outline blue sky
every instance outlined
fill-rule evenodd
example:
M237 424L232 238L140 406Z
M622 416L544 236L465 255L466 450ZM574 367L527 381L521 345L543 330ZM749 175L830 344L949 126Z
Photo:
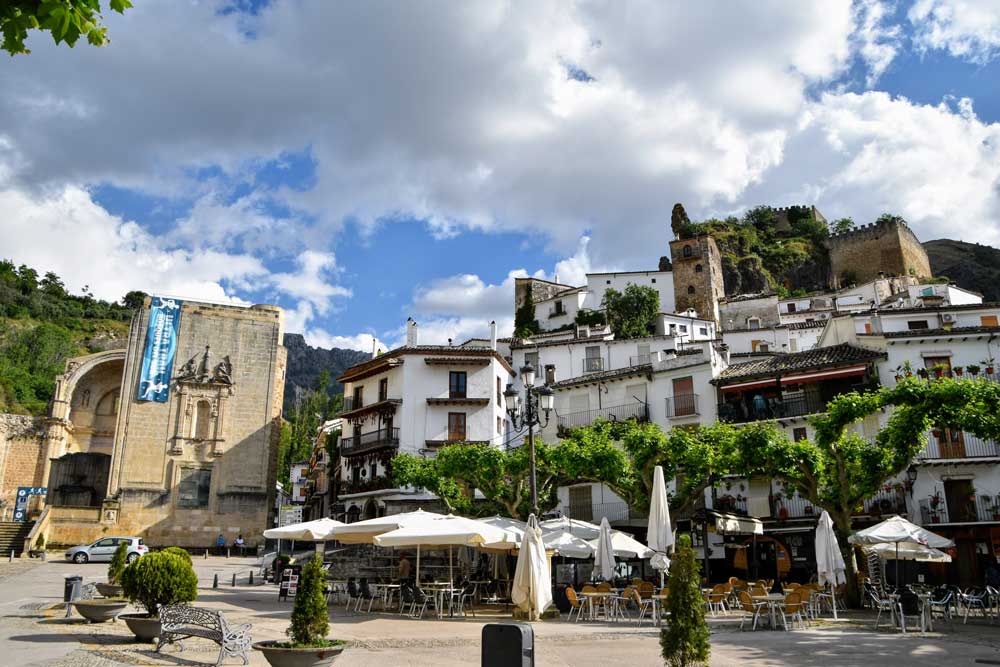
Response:
M71 288L88 285L100 296L116 300L130 288L200 299L279 303L287 309L287 324L314 344L371 350L373 338L388 346L398 342L407 316L416 318L428 343L485 334L492 318L510 333L513 276L528 274L575 283L589 270L653 268L667 249L670 208L680 200L694 219L732 214L758 204L814 203L831 219L848 215L863 224L888 211L903 215L922 239L948 237L994 244L1000 243L1000 5L994 0L649 3L567 2L353 4L316 1L150 0L121 16L109 14L110 47L57 48L44 36L30 39L31 55L5 60L0 76L0 255L63 274Z

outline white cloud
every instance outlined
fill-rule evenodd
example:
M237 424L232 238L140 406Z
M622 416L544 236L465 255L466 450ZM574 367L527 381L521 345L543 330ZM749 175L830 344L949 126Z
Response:
M412 304L415 314L424 315L459 314L470 317L477 316L490 318L513 311L514 285L514 278L527 276L527 272L522 269L510 272L501 284L487 284L476 274L462 274L436 280L426 285L417 287L414 291Z
M427 319L416 319L418 326L418 343L430 345L447 345L451 339L452 344L457 345L471 338L488 338L490 334L489 324L491 319L471 317L436 317ZM514 321L512 316L505 314L495 318L499 337L510 336L513 330ZM389 344L389 348L393 348L403 344L405 340L405 324L385 334Z
M918 48L947 50L952 56L966 59L973 63L984 64L992 60L1000 49L1000 0L918 0L908 12L908 17L914 28L914 43Z
M351 349L370 353L377 349L380 353L385 351L389 348L376 337L369 333L362 333L351 336L333 335L321 329L311 329L305 335L306 342L313 347Z
M283 294L287 294L308 304L320 314L327 313L335 297L349 297L353 294L350 289L332 284L326 277L337 268L334 254L310 250L305 250L297 258L298 270L294 272L273 274L269 279Z
M873 87L895 58L901 48L902 30L900 26L890 22L890 14L895 5L881 0L856 0L854 7L855 28L852 39L859 54L869 68L866 77L866 87Z

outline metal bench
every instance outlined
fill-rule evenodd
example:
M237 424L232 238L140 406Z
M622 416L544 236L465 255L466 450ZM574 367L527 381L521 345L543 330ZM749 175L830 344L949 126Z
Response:
M166 643L175 643L183 650L180 640L192 637L198 637L208 639L220 645L221 649L216 665L221 665L224 658L231 656L241 656L244 665L249 664L247 652L252 642L250 631L252 627L249 623L231 627L221 612L208 610L183 604L162 606L159 612L161 628L156 649L157 653Z

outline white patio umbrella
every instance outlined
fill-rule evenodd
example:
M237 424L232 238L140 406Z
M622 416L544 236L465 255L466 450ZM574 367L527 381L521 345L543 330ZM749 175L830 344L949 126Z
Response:
M594 553L594 568L599 574L602 580L609 581L613 579L614 575L615 562L614 557L614 549L612 541L611 528L605 516L601 522L599 535L593 544L595 550Z
M333 538L345 544L374 544L374 537L418 522L423 522L430 518L442 518L446 515L423 511L419 509L412 512L402 513L375 518L343 525L335 528L330 533ZM418 581L420 569L420 548L418 545L416 567Z
M497 515L480 519L478 521L488 524L506 531L512 536L517 536L517 546L520 548L527 525L525 522L513 518Z
M652 557L655 552L626 533L614 530L610 530L611 552L615 557L629 559L647 559ZM599 535L598 539L589 541L595 551L599 548L599 543L602 538Z
M538 616L552 603L551 578L548 560L542 538L542 532L539 528L537 520L531 513L527 523L517 561L514 578L511 588L511 600L527 613L529 620L537 620Z
M832 520L825 509L818 519L815 537L815 549L817 561L818 580L820 584L831 584L832 604L834 619L837 619L837 610L835 596L836 585L846 583L846 569L845 564L834 529Z
M907 548L924 546L938 549L956 546L954 541L934 533L914 524L899 516L894 516L878 524L857 532L849 537L849 543L863 545L894 544L896 553ZM896 586L899 587L899 558L896 558Z
M665 567L659 567L662 588L663 584L664 572L669 565L669 560L666 555L674 543L668 500L662 466L654 466L653 487L650 499L650 506L647 530L647 544L652 551L662 554L662 558L656 559ZM656 567L658 563L654 561L652 566Z
M909 544L904 545L886 543L865 547L866 551L874 552L881 558L885 560L892 559L928 562L951 563L952 559L950 555L937 549L921 545Z
M572 558L591 558L594 552L594 548L590 542L563 530L554 530L552 531L543 531L542 536L543 542L547 549L554 550L562 556Z
M500 545L509 543L512 539L506 531L478 520L453 515L439 516L412 521L408 525L373 537L373 544L385 547L417 547L419 556L419 548L429 546L449 546L449 580L452 580L451 546L475 546Z
M584 539L589 540L596 538L600 532L600 526L585 521L573 519L566 517L561 517L540 522L539 526L544 531L560 530L567 531L571 534Z
M316 520L298 523L265 530L262 536L269 539L316 541L324 541L332 538L330 536L334 528L345 525L341 522L328 518L322 518Z

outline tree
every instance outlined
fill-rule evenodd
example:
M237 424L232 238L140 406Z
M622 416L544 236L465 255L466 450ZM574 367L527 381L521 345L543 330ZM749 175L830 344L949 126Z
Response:
M883 224L900 223L905 224L906 222L904 218L898 215L888 213L884 213L876 219L876 224Z
M856 227L854 220L848 216L834 221L831 223L829 228L831 233L836 234L840 234L848 232L852 230Z
M138 310L143 306L145 298L148 296L147 293L140 291L130 291L122 298L121 302L124 307L133 310Z
M700 587L700 568L695 556L689 535L681 535L670 569L670 591L666 604L670 612L670 624L660 632L660 642L663 658L670 667L684 667L703 664L708 661L710 653L709 631L705 618L705 609Z
M610 287L606 290L601 305L606 309L608 322L617 339L634 338L648 336L659 308L659 294L653 287L636 285L629 283L622 293Z
M110 41L102 21L100 0L8 0L0 5L0 30L3 36L1 48L12 55L31 53L24 45L29 30L49 31L56 44L64 42L71 47L83 36L92 46L103 46ZM131 0L109 0L108 6L114 11L121 13L132 6Z
M130 541L126 540L122 540L118 545L109 564L107 572L108 582L111 584L117 584L127 564L127 552L129 547Z
M342 394L331 398L327 390L330 381L328 372L324 370L320 374L313 389L306 392L296 400L295 408L290 420L283 422L279 436L278 461L278 481L288 485L291 463L309 459L321 425L338 412L342 403Z
M852 515L888 480L898 475L909 466L926 442L925 434L932 427L961 429L986 438L1000 438L1000 386L986 380L923 380L908 377L893 387L867 393L853 392L836 397L827 405L827 412L812 419L816 438L791 442L773 426L774 436L744 441L741 453L741 468L749 474L768 474L786 482L812 503L830 514L845 558L849 600L857 604L857 565L848 538L852 531ZM870 442L848 428L869 416L888 408L894 408L886 424Z
M329 612L325 596L326 581L322 558L319 554L314 554L303 567L295 599L287 634L292 641L282 646L288 648L317 648L344 644L344 641L332 641L327 639L329 628L328 616Z
M160 608L166 605L189 602L197 599L197 578L190 561L171 553L157 552L138 558L122 571L121 582L125 596L131 601L142 605L150 616L157 616Z
M515 314L514 333L514 337L525 338L537 333L541 330L540 325L535 317L532 284L529 282L526 287L524 303L516 309Z

